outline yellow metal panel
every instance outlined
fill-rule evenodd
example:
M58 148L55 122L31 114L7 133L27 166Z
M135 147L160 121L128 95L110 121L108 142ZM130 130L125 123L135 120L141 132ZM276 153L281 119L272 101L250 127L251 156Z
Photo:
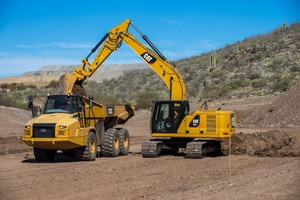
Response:
M152 137L177 137L188 138L186 137L193 138L216 138L218 139L232 137L235 133L236 119L233 111L222 111L206 110L202 111L200 110L193 113L193 115L187 115L180 125L177 133L152 133ZM200 122L197 127L191 127L189 126L192 121L197 115L200 115Z

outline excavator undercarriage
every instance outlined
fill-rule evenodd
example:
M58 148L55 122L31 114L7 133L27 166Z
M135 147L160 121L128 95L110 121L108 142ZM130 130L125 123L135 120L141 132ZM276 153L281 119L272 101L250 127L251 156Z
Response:
M156 157L166 154L185 154L186 158L203 158L204 156L211 155L220 155L222 154L221 149L221 144L220 140L192 140L192 141L185 139L187 140L181 139L183 140L161 139L153 139L149 141L147 141L142 143L141 153L143 157L149 157L147 158Z

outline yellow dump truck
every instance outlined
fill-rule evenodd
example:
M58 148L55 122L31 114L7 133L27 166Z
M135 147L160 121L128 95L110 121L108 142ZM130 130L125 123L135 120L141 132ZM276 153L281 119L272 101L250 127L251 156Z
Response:
M36 160L41 161L50 161L54 159L59 149L66 155L75 157L79 160L94 160L98 155L114 157L120 155L124 155L128 154L130 143L129 132L124 128L116 128L116 125L123 124L134 115L134 105L106 106L100 104L94 101L92 97L87 97L75 94L64 94L60 95L48 95L44 110L42 112L40 107L34 106L32 98L29 101L29 107L32 111L33 117L24 127L24 134L22 139L27 145L32 146Z

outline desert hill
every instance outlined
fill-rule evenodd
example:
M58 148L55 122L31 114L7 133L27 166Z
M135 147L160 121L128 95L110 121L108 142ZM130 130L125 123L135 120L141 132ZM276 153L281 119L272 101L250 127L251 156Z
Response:
M187 90L188 98L202 99L212 100L217 99L240 98L245 98L253 96L276 95L283 93L296 84L300 77L300 23L295 23L289 26L280 27L269 33L252 37L226 46L217 50L183 59L176 61L176 67L184 79ZM168 92L162 80L150 69L134 71L126 73L117 79L102 83L98 85L104 96L109 91L111 96L115 96L132 101L137 95L145 96L151 92L150 96L161 98L168 98ZM130 95L134 90L135 96Z
M42 66L39 70L35 71L29 71L24 73L20 76L9 77L5 78L0 78L0 84L3 83L37 83L41 82L48 83L53 80L58 80L60 76L66 73L71 73L76 68L80 67L80 65L60 65L58 66L50 65L48 66ZM94 73L90 79L95 81L100 82L106 79L116 78L123 74L123 73L131 70L146 69L147 65L144 63L135 63L131 64L104 64Z

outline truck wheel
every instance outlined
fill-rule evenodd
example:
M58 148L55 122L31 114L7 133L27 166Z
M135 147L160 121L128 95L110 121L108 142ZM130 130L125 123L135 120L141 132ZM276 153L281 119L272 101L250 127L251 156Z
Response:
M109 128L105 133L104 138L104 142L101 149L102 151L101 155L102 154L104 156L111 157L115 157L119 155L120 151L120 135L117 129L115 129Z
M77 148L75 151L76 157L78 160L93 161L94 161L97 155L97 140L96 135L92 132L90 132L87 138L86 146L84 147Z
M120 155L128 155L130 144L130 138L128 130L124 128L120 128L119 130L120 138Z
M34 148L34 155L36 160L39 161L53 161L56 155L57 151L55 150L48 150L42 149L35 147Z

